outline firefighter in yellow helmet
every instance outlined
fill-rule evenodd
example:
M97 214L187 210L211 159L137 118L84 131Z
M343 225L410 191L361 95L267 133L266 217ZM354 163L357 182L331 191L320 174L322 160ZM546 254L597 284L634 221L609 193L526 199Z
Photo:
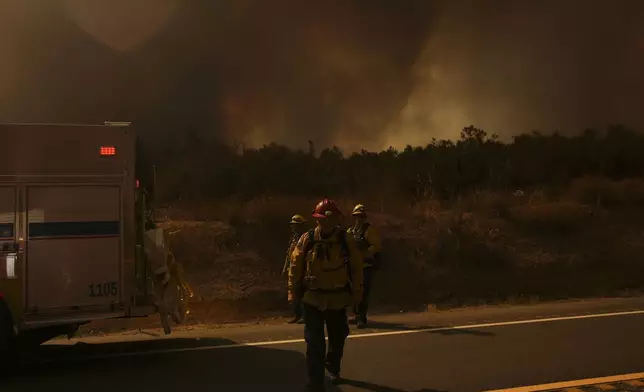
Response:
M346 338L350 335L346 308L355 303L360 303L362 296L362 285L363 263L353 238L346 233L339 225L342 214L334 201L325 198L316 205L313 214L317 221L317 227L302 235L292 255L289 276L289 299L302 298L304 309L306 351L309 391L324 391L325 366L332 382L340 381L340 370ZM325 323L329 342L327 351L325 341Z
M296 214L291 219L290 224L292 232L290 242L288 247L282 272L282 276L288 276L291 263L291 256L300 238L306 231L306 225L307 221L301 214ZM292 324L296 323L301 324L303 323L302 317L303 315L301 302L296 299L292 301L294 317L287 323Z
M358 203L353 209L352 214L355 218L354 226L346 230L354 239L362 255L364 264L364 270L363 274L364 278L364 292L362 301L354 307L355 318L354 323L360 328L365 328L368 322L367 317L373 274L380 264L380 253L382 249L380 237L377 231L367 220L367 216L364 205Z

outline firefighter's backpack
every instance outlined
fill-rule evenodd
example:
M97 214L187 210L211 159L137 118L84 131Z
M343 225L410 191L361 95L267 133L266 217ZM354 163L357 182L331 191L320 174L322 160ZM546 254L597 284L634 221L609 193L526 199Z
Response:
M349 251L346 240L347 233L344 229L336 228L336 232L328 238L324 239L319 236L315 229L309 230L307 243L304 250L306 263L305 267L304 286L306 290L332 293L337 292L350 291Z

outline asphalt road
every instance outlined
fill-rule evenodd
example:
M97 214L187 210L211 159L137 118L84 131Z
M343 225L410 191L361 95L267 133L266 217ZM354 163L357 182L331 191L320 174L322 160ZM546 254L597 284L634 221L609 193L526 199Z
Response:
M418 391L478 391L640 372L644 370L644 311L644 299L594 301L533 306L473 309L456 311L374 317L374 328L359 332L352 330L352 337L347 343L342 375L346 380L343 385L329 387L328 391L374 391L379 392ZM170 338L155 336L157 331L55 342L45 345L30 358L21 372L0 382L0 391L66 390L71 391L302 391L305 383L305 345L301 342L302 326L270 323L266 325L241 326L225 328L195 327L176 332ZM606 313L628 313L597 317Z

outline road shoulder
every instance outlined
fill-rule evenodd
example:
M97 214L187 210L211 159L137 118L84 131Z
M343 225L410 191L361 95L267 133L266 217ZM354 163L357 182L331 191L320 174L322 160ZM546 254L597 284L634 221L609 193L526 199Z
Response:
M644 297L601 299L566 301L529 305L513 306L509 305L489 306L417 313L406 313L374 315L370 327L363 330L352 329L352 334L369 334L419 329L445 328L446 327L534 320L633 311L644 309ZM134 330L97 336L87 336L66 340L58 339L45 343L49 345L73 345L78 343L95 344L115 342L180 339L226 338L241 344L245 343L296 340L303 337L303 325L285 325L285 319L273 319L251 324L209 325L205 324L200 325L180 326L170 335L163 335L161 328Z

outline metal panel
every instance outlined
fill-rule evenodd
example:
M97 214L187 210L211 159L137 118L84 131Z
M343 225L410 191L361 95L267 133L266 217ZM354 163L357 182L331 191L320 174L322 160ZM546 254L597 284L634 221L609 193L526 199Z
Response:
M108 186L78 185L76 186L29 186L28 191L28 223L59 223L63 224L67 222L101 222L118 221L120 216L119 205L119 186Z
M116 186L76 185L72 186L31 186L27 188L27 220L28 224L27 245L27 312L32 313L42 313L65 307L81 311L83 307L103 305L107 308L121 301L121 263L122 257L120 188Z
M0 176L61 175L125 175L128 165L133 164L135 155L134 134L128 127L76 125L31 124L0 124L0 138L3 144L3 152L0 156ZM101 147L115 147L116 156L101 156Z
M13 243L16 229L15 225L16 221L16 192L14 187L0 187L0 249L2 243L9 242Z

